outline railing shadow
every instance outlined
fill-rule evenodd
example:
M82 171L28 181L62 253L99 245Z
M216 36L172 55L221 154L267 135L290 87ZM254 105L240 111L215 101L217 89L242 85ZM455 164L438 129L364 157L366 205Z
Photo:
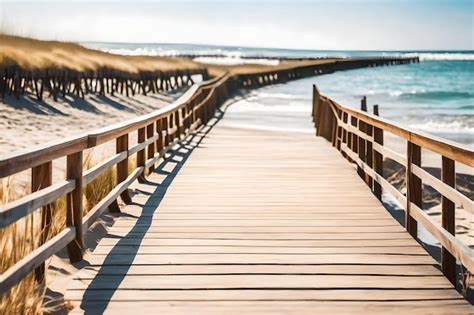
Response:
M129 232L124 237L120 237L116 244L107 255L96 275L85 291L83 297L80 307L87 314L99 314L105 311L112 297L124 279L136 256L142 240L151 226L152 222L152 214L158 210L161 202L165 195L168 188L191 155L195 149L199 147L202 141L213 128L224 116L226 106L216 111L214 118L204 126L202 126L179 143L177 148L173 148L165 160L153 171L167 176L160 182L156 182L152 180L148 180L144 183L156 187L151 195L160 197L157 204L155 200L152 205L150 199L144 204L138 204L143 207L143 211ZM122 254L118 248L124 244L127 237L132 237L138 241L135 251L127 254ZM118 266L114 261L117 256L121 256L120 266L121 274L110 277L106 277L106 273L104 266L111 265ZM107 290L101 290L100 302L97 299L95 290L104 287L105 282L107 285ZM172 171L165 170L169 163L176 163ZM88 310L87 302L93 302L94 306L94 311ZM175 159L178 155L181 159ZM124 213L123 216L131 216Z

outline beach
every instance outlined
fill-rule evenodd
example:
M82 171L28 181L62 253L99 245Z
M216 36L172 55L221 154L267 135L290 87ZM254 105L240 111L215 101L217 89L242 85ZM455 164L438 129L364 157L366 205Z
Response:
M472 97L468 92L453 93L453 99L434 100L434 108L425 106L427 100L417 95L407 106L407 95L415 95L419 92L431 99L436 93L424 90L408 92L388 90L389 83L381 84L384 78L389 81L394 72L399 75L397 67L409 72L420 71L409 67L417 65L403 65L401 66L353 70L324 75L253 89L241 89L226 105L226 116L232 119L220 121L222 127L242 129L249 131L273 131L314 135L315 131L311 121L312 85L316 84L322 93L345 105L358 108L360 99L364 95L369 96L369 104L379 103L382 117L390 119L398 124L428 132L472 146L471 129L472 116L470 112ZM6 154L19 150L23 150L143 115L164 107L170 104L186 91L187 87L171 91L127 97L119 93L113 96L90 93L81 98L73 95L62 96L56 101L49 97L39 103L31 93L18 99L12 95L7 95L0 107L1 154ZM310 59L301 61L282 59L273 65L267 62L276 58L255 54L255 58L225 57L184 57L184 64L192 64L196 67L208 67L210 75L218 75L228 71L232 73L246 73L264 71L270 68L285 68L295 64L312 64L326 61ZM69 265L64 251L53 258L50 262L47 302L50 297L60 299L67 283L78 267ZM456 237L466 245L473 247L474 232L472 228L473 220L471 215L462 209L456 209ZM405 193L404 168L387 159L384 164L384 175L400 192ZM440 196L435 190L426 189L423 198L425 212L436 222L440 223ZM472 170L459 165L458 170L458 189L472 199L474 190ZM428 251L439 261L441 244L420 226L417 236ZM97 242L107 231L107 226L113 223L113 218L105 214L89 235L88 248L93 248ZM384 194L383 201L390 213L402 224L404 220L402 207L389 194ZM115 143L111 142L87 152L96 163L115 152ZM439 179L439 158L428 152L423 154L422 166ZM403 155L406 151L406 143L386 134L386 146ZM54 180L65 179L65 158L54 161ZM26 183L29 179L29 172L16 177L15 181ZM370 77L380 85L374 90ZM130 135L131 144L136 143L136 135ZM457 86L450 89L466 89L466 86ZM438 128L448 121L445 129ZM451 128L453 123L457 124L458 129ZM433 124L423 123L428 118ZM232 63L221 58L234 59ZM211 64L198 64L201 60ZM445 107L435 105L449 103ZM158 58L172 58L167 55ZM255 63L255 59L264 61ZM18 141L20 134L23 141ZM297 58L289 56L284 58Z

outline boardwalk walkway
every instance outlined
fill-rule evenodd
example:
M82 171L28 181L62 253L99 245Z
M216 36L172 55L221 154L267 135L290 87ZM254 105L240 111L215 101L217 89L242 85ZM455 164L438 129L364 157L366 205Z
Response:
M148 182L137 186L134 204L124 207L123 213L92 254L86 257L90 265L82 270L71 283L66 295L79 312L93 313L180 314L246 314L386 313L390 311L407 314L432 312L465 314L473 311L435 266L435 262L415 240L392 218L357 175L353 167L323 139L310 135L265 131L255 131L233 128L218 123L189 137L171 154L170 159L148 178Z

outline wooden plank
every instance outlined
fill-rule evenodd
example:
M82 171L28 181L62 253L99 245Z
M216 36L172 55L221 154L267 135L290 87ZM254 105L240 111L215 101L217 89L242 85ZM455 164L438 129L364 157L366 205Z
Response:
M119 282L121 290L142 289L142 290L205 289L270 289L341 289L346 288L361 289L365 288L384 289L449 289L453 287L444 277L428 276L421 277L391 276L337 275L270 275L247 274L243 275L180 275L176 276L160 275L146 275L146 282L142 276L132 276L100 275L93 279L83 279L72 281L69 287L70 290L78 290L85 289L92 290L115 289Z
M458 191L453 187L441 181L427 172L417 165L412 165L412 172L419 178L423 181L425 185L429 185L438 191L442 195L448 198L450 201L460 205L467 211L474 215L474 202L469 199L469 198ZM454 165L454 161L451 160L453 165Z
M0 206L0 228L6 227L38 209L51 203L60 197L74 190L75 186L75 181L71 180L65 180L36 191L24 197L10 203Z
M144 301L216 301L229 300L231 296L233 301L322 301L344 301L351 300L363 302L378 301L416 301L431 300L429 301L463 300L459 295L454 294L452 290L438 289L429 289L419 290L413 289L393 290L375 289L367 290L361 289L349 290L345 289L315 290L254 290L250 289L244 290L229 290L207 289L205 290L161 290L157 291L153 290L118 290L111 294L110 290L94 290L94 294L89 297L88 301L133 301L138 304ZM84 295L84 291L80 290L70 290L65 298L72 301L81 301Z
M50 240L40 246L15 264L0 275L0 292L4 292L6 291L16 284L34 269L43 264L45 260L63 248L75 238L75 227L67 227Z
M134 182L143 171L145 167L141 167L134 170L124 181L119 184L113 189L96 205L84 216L82 223L83 227L82 227L84 234L89 228L110 204L112 204L118 197L123 192Z
M83 185L87 185L88 184L100 175L106 170L116 164L126 159L127 157L127 152L123 151L119 153L118 153L94 166L84 172L83 179Z
M384 264L393 265L408 264L431 265L435 264L434 259L428 256L408 255L358 254L342 254L338 255L326 254L313 254L303 255L281 254L210 254L188 254L184 255L164 254L134 255L114 254L113 251L107 255L93 255L89 261L91 265L128 265L132 263L136 264L145 265L176 264L188 264L198 262L202 264L369 264Z
M329 309L331 314L381 314L393 313L428 314L432 313L443 314L454 314L463 315L468 314L472 310L461 301L457 300L452 301L448 300L443 300L439 301L398 301L368 302L346 301L342 302L320 301L213 301L178 301L171 303L168 301L144 301L140 303L140 311L147 314L155 313L172 314L225 314L232 315L249 314L302 315L320 313L326 313ZM105 303L100 301L98 302L86 302L81 305L91 312L98 313L102 313L106 309L106 313L115 314L127 314L129 311L129 307L134 307L128 302L113 302ZM80 310L71 312L71 314L84 313Z

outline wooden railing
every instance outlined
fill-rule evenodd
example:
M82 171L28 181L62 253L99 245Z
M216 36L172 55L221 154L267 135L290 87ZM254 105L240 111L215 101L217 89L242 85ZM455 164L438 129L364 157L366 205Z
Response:
M11 176L27 170L31 170L31 193L17 200L0 206L0 230L41 209L42 217L41 228L42 234L37 248L0 275L0 293L6 291L32 271L36 270L36 278L40 281L44 280L44 262L51 256L66 246L70 260L74 262L82 259L83 247L83 235L97 218L108 208L112 213L120 211L117 201L119 197L127 204L131 201L127 189L135 180L143 178L147 171L152 171L155 165L173 145L200 125L205 123L212 117L217 106L221 104L238 88L252 88L340 70L417 62L419 58L359 58L275 69L249 74L230 75L226 74L193 86L173 104L149 114L84 134L24 151L0 156L0 178ZM82 200L85 186L115 166L117 181L113 189L84 216ZM84 151L112 141L115 142L116 153L88 170L83 167ZM52 216L51 204L63 196L67 196L66 217L65 228L52 238L48 237ZM64 180L53 183L53 161L66 158L66 175ZM128 143L132 133L137 133L138 143L132 146ZM136 164L129 173L129 158L136 154Z
M155 165L174 144L201 124L206 123L212 116L217 105L226 99L231 87L232 80L228 80L228 74L193 86L172 105L143 116L85 134L38 148L2 157L0 161L0 179L31 169L31 194L9 203L0 206L0 229L10 225L39 209L42 211L41 235L38 248L19 261L0 276L0 292L4 292L17 283L35 268L38 280L44 279L44 261L66 246L71 262L81 260L83 251L83 234L91 225L107 208L114 212L120 211L117 202L119 195L125 203L131 202L127 190L131 183L145 174L147 170L152 171ZM83 187L114 166L116 170L117 183L107 196L98 203L84 216L82 200ZM51 239L47 239L48 231L51 224L51 204L63 195L67 195L66 222L65 228ZM83 151L111 141L115 141L116 153L92 168L84 170ZM53 184L53 161L66 157L66 179ZM138 140L136 145L129 146L129 136L136 131ZM136 153L136 164L129 174L129 158Z
M378 198L382 199L382 190L390 194L398 200L405 210L405 228L415 239L417 235L417 224L420 224L442 244L441 266L443 272L452 283L456 284L456 259L472 274L474 270L474 251L465 244L455 237L455 206L461 207L470 214L474 214L474 205L473 201L456 189L455 178L455 162L461 163L470 168L474 168L474 152L468 148L462 145L406 128L401 127L397 124L382 118L378 117L378 107L374 107L375 115L367 113L366 98L362 99L361 110L354 109L343 106L329 98L321 95L316 86L313 86L313 121L315 125L317 135L325 138L329 141L350 161L356 164L358 173ZM383 175L383 158L390 158L406 168L407 192L406 196L388 182ZM424 184L432 187L442 195L441 225L437 224L422 209L422 190ZM421 149L426 149L442 157L441 180L430 174L421 167ZM389 133L407 142L406 154L400 154L384 145L384 133Z

